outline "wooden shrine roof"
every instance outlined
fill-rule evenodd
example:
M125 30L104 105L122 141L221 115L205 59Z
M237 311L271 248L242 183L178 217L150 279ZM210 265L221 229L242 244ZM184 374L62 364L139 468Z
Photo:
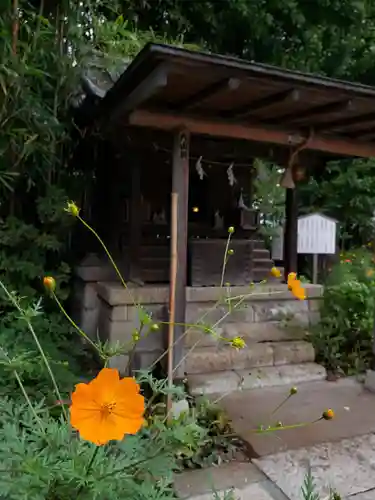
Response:
M149 44L135 58L112 87L104 95L96 109L96 119L134 126L146 127L163 130L172 130L178 127L187 127L193 134L276 144L289 148L305 144L306 148L331 156L375 157L375 88L369 86L332 79L247 61L236 58L192 51L165 45Z

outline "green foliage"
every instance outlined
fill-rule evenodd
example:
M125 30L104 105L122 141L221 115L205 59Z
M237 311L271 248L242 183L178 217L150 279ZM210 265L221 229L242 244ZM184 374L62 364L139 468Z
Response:
M311 179L309 183L301 186L300 191L303 212L318 210L329 215L339 221L339 235L343 247L348 248L358 246L366 243L373 238L374 230L374 224L372 219L374 214L375 200L375 162L371 160L363 160L332 162L328 165L321 179Z
M181 457L180 467L189 469L202 468L215 465L219 465L223 462L232 460L239 449L239 442L234 438L232 428L227 415L219 405L211 402L204 397L197 399L192 410L198 425L205 431L200 440L198 450L193 454L190 453Z
M280 185L281 173L277 166L257 159L254 163L256 173L256 177L254 183L254 196L253 207L260 212L260 230L265 238L270 239L277 234L277 231L284 221L285 201L285 190Z
M47 398L50 403L54 403L55 399L49 375L28 328L26 321L14 312L9 312L0 318L0 376L2 380L2 387L0 395L11 395L11 397L20 397L19 389L13 373L15 368L18 372L29 395L34 399ZM72 327L64 321L61 321L61 315L56 313L45 315L40 312L33 319L33 325L36 329L46 355L62 393L69 394L73 386L87 370L88 366L93 363L92 357L77 338L77 334Z
M18 217L8 216L0 225L0 272L5 282L17 287L20 294L33 299L37 291L41 292L42 280L43 276L52 272L59 284L58 294L61 298L66 298L68 291L67 287L70 275L70 269L68 264L61 261L60 257L66 248L66 244L62 239L63 235L67 236L70 229L71 219L64 212L62 208L66 199L64 191L56 187L52 187L47 190L46 196L38 198L36 206L36 217L34 223L28 223Z
M342 254L341 261L334 266L325 286L323 305L321 309L321 321L312 336L312 340L316 348L318 361L322 362L330 370L347 374L362 371L368 367L372 356L372 343L375 312L375 271L371 256L368 250L364 249L348 254Z
M39 424L24 404L5 399L0 399L0 459L2 466L0 477L0 489L2 497L11 500L29 499L34 500L69 500L78 495L80 499L116 499L124 497L140 500L175 498L171 487L176 460L180 450L189 447L194 450L196 446L196 424L191 417L185 416L184 420L170 426L156 420L153 425L134 436L128 436L124 441L97 448L77 437L63 420L55 420L40 405L35 409L38 416ZM87 470L95 449L97 451L92 467Z

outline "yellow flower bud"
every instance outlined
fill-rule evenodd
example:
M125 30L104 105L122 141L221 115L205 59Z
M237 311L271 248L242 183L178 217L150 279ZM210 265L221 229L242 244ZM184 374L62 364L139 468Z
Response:
M229 234L233 234L235 230L233 226L231 226L228 228L228 232Z
M231 341L231 346L236 349L242 349L247 346L243 338L239 337L234 337Z
M68 203L67 201L67 206L64 210L68 213L74 217L76 217L79 215L79 211L80 211L78 207L73 201L69 201Z
M297 387L292 387L290 390L290 395L294 395L297 394L298 390Z
M54 292L56 288L56 282L54 278L50 276L47 276L43 278L43 284L46 289L51 292Z
M278 268L274 267L272 267L271 272L272 275L277 278L281 277L281 272Z
M327 410L323 412L322 417L323 419L327 420L331 420L333 419L335 415L333 410L331 409L327 409Z

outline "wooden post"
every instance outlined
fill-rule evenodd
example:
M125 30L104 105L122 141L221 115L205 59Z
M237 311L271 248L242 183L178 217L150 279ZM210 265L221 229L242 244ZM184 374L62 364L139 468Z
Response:
M313 284L317 284L318 282L318 274L319 268L318 270L319 262L319 255L317 254L313 254L312 259L312 280Z
M176 247L177 261L176 280L174 292L174 329L173 336L174 340L173 357L173 367L175 379L181 379L184 375L184 365L178 366L184 354L184 345L182 340L179 340L185 331L184 322L185 324L186 296L187 266L188 213L189 164L189 148L190 136L188 131L184 130L177 130L174 136L172 172L172 214L174 195L176 195L177 201L177 231ZM173 255L171 255L171 265L173 261Z
M297 194L297 188L292 189L286 189L285 216L284 245L284 265L285 279L287 279L288 274L291 272L298 272L297 267L298 262L297 245L298 217L297 216L298 205Z
M131 189L129 230L129 275L128 279L131 281L140 282L140 254L142 231L142 214L141 191L141 170L138 158L132 161L131 170Z
M170 287L169 310L168 341L168 387L171 388L173 383L173 378L174 360L174 344L175 340L174 336L175 328L175 314L176 284L178 260L177 250L178 232L178 194L173 192L172 191L171 206L171 242L170 265ZM169 417L172 405L172 395L169 391L167 401L167 412Z

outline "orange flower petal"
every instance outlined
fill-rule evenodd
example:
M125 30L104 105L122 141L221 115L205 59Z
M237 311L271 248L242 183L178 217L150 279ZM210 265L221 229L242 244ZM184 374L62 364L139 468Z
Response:
M70 409L70 418L72 427L78 430L81 438L92 442L98 445L102 445L112 440L122 440L125 434L134 434L139 431L143 424L143 415L145 410L144 397L139 394L140 387L132 376L121 380L117 369L104 368L93 381L87 384L78 384L72 396L72 403Z

